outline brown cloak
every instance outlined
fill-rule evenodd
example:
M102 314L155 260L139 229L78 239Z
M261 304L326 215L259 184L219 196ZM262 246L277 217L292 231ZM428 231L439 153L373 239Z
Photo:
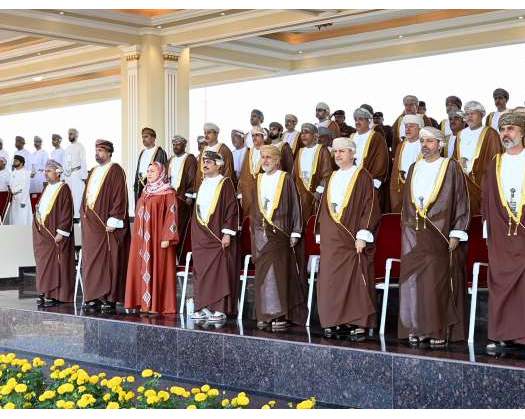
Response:
M261 158L255 170L252 170L252 158L253 148L248 148L240 171L238 187L238 193L242 194L242 198L241 202L243 214L247 215L251 214L251 210L255 194L256 180L257 175L261 172L262 159Z
M283 141L277 144L273 144L281 151L280 169L288 173L292 173L294 164L294 154L289 144Z
M325 190L318 219L321 242L320 241L321 253L319 277L317 285L317 293L319 317L323 328L344 324L349 324L367 328L376 327L376 297L373 259L375 251L373 243L368 243L362 253L358 254L355 247L355 237L358 231L363 229L374 233L380 217L380 213L377 192L373 186L372 176L364 169L358 168L354 180L349 182L349 187L354 189L348 195L348 202L344 207L340 218L331 212L328 202L328 184Z
M480 213L482 191L481 187L485 171L496 154L504 152L503 150L498 132L490 127L484 127L480 135L478 142L478 148L475 155L471 172L467 176L467 182L471 213L473 215L479 215ZM458 162L460 161L461 131L459 131L456 137L454 149L454 157Z
M400 146L396 150L391 172L390 180L389 184L390 198L390 211L393 213L400 213L402 209L404 188L407 174L402 175L400 169L402 153L407 140L401 142Z
M285 172L281 172L276 194L277 203L274 203L273 215L265 217L262 212L264 205L259 198L259 185L264 175L259 175L255 193L255 200L252 213L252 230L254 237L254 261L256 265L255 281L256 291L256 306L257 320L268 321L284 316L288 320L296 324L305 325L307 314L306 304L307 294L304 267L304 250L301 242L293 248L290 247L290 237L292 232L301 233L302 227L299 198L295 184L291 176Z
M102 184L94 208L88 208L86 199L87 185L85 189L81 209L81 218L83 257L82 265L85 296L86 301L100 299L112 302L123 302L128 261L130 238L128 207L128 199L125 172L119 164L113 163ZM106 223L111 216L124 222L124 228L116 229L112 232L106 232ZM92 174L92 170L88 176L87 183L88 185Z
M483 195L482 208L483 218L487 221L488 235L487 241L489 262L488 277L489 299L488 332L489 339L496 341L504 341L511 340L525 345L525 215L523 194L517 208L522 210L521 216L510 217L504 193L500 189L497 175L501 157L499 155L490 162L486 170L486 174L483 180Z
M314 160L314 170L311 177L310 186L306 185L301 178L300 161L301 155L303 148L300 148L294 163L293 175L299 195L301 204L301 211L303 218L303 222L306 223L310 216L315 215L318 203L314 196L317 186L321 186L325 187L328 180L332 172L332 158L330 153L326 146L321 146L318 152L318 158Z
M420 215L416 216L416 209L412 201L411 184L415 163L410 167L403 195L401 260L400 281L400 297L399 338L406 338L411 334L421 337L429 337L454 341L465 340L466 330L466 303L467 289L465 268L467 251L467 243L461 241L454 252L449 253L449 235L452 230L467 231L470 220L468 200L466 196L466 180L458 163L446 158L435 185L429 185L433 190L425 219Z
M177 216L177 199L176 192L171 189L166 193L147 196L143 194L139 199L133 228L126 282L125 307L134 309L138 308L142 311L161 313L176 313L176 269L177 263L175 247L179 240L176 222ZM161 248L161 241L169 241L169 248Z
M403 112L396 120L392 126L392 146L391 155L395 157L396 150L398 145L404 140L400 138L400 125L405 115ZM423 116L424 126L435 126L430 118L425 115Z
M301 140L301 134L300 132L296 132L296 134L293 140L289 145L292 151L293 155L293 156L294 161L300 148L302 148L304 145ZM283 137L286 133L286 131L283 135Z
M237 181L234 166L233 156L231 151L228 146L222 143L218 149L218 153L223 157L224 161L224 166L222 166L220 172L224 177L229 177L236 185ZM196 176L195 179L195 190L198 190L202 182L203 176L202 168L201 167L203 162L202 159L202 153L199 154Z
M60 187L55 198L50 211L44 220L38 220L35 214L33 224L33 246L36 264L36 287L38 292L45 294L45 298L52 298L62 302L72 302L74 298L74 282L75 272L74 249L73 218L73 200L71 192L67 184L63 183ZM54 239L58 230L71 233L69 237L64 237L59 244L55 243Z
M191 225L195 311L199 311L206 307L213 311L220 311L229 316L235 315L237 311L238 290L240 269L238 250L238 237L231 237L230 247L223 249L221 243L223 235L222 230L227 229L237 232L239 224L239 213L235 190L232 180L228 178L224 178L219 185L220 191L217 197L215 209L210 214L208 222L197 217L197 208L194 209Z

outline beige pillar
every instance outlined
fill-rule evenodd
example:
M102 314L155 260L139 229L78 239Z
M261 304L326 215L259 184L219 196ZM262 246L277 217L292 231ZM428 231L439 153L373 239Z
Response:
M176 115L177 81L177 63L178 59L177 54L179 50L169 45L166 45L162 47L164 62L164 127L165 145L167 150L171 150L171 138L178 133L176 130Z
M189 139L189 101L190 79L190 49L186 47L179 50L177 69L177 84L176 91L177 89L176 102L176 127L177 133L184 136Z

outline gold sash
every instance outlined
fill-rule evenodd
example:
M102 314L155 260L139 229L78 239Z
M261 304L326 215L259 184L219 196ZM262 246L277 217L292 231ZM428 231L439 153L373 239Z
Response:
M272 208L270 210L269 214L267 214L261 201L261 192L262 176L265 174L260 174L257 178L257 185L258 199L257 199L260 212L268 223L273 226L273 215L278 206L279 205L282 193L286 172L281 171L275 192L274 193Z
M480 134L474 155L472 159L472 166L471 172L472 175L475 162L478 158L482 147L485 140L486 133L487 133L490 127L486 125L483 129ZM459 131L456 137L457 151L458 151L457 155L457 159L461 167L465 171L461 162L461 138L460 136L462 131Z
M347 185L343 201L341 208L337 212L333 211L331 204L331 187L334 176L337 171L333 172L328 182L327 201L329 212L331 217L336 223L341 224L341 219L345 209L347 207L352 194L359 174L362 169L359 166L355 171Z
M501 203L506 210L509 217L509 228L510 226L510 220L514 221L514 223L518 225L521 221L522 216L523 212L523 207L525 204L525 175L523 178L522 185L522 189L521 200L517 208L517 214L515 215L511 209L506 199L503 187L501 174L502 170L502 155L497 153L496 158L496 170L498 190Z
M195 205L195 210L197 219L200 224L207 227L209 220L213 214L216 208L224 182L227 178L222 178L216 187L212 201L207 215L204 220L203 218L202 220L200 213L199 215L198 207L199 206Z
M249 149L249 158L248 162L249 166L249 171L253 178L256 178L260 171L262 164L262 158L260 158L255 170L253 170L252 158L253 156L253 147L252 147L250 148Z
M186 152L183 159L178 172L176 176L176 187L173 188L176 190L177 190L180 185L181 180L183 171L184 169L185 162L188 155ZM171 161L170 162L169 169L169 173L171 176L173 157Z
M301 157L305 149L305 147L304 147L299 150L298 159L299 174L300 178L303 183L303 184L308 192L310 189L312 180L316 172L319 158L320 151L322 147L321 145L317 144L316 146L317 148L314 157L312 161L311 171L311 175L307 183L305 181L302 176Z
M411 187L411 200L415 207L417 215L418 215L422 218L426 218L427 213L430 208L433 204L437 198L441 189L446 173L450 159L448 158L444 158L441 164L435 184L427 202L424 208L420 208L417 204L416 198L413 193L413 189ZM412 180L416 174L417 170L417 164L414 168L412 175Z
M363 150L363 155L361 159L360 167L363 167L364 161L367 157L371 142L371 140L375 132L372 128L366 140L365 146ZM353 140L357 133L353 133L350 137L351 140Z
M44 225L46 220L49 215L55 204L55 202L64 184L65 183L61 182L58 188L53 192L51 199L44 213L45 214L40 214L39 207L37 211L35 211L37 220L40 225ZM47 185L46 188L48 187Z
M109 166L102 178L95 193L95 196L91 205L89 205L88 200L88 196L87 192L89 191L89 187L92 181L93 177L94 171L92 172L87 185L86 188L86 206L92 210L93 210L99 195L101 189L104 184L106 178L113 164L111 161L108 165ZM100 166L97 168L99 168L104 166Z

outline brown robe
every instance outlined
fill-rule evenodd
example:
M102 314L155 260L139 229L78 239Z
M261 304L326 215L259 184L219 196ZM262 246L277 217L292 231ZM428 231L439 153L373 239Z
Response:
M336 214L332 214L328 202L328 185L324 194L318 219L320 238L320 249L321 255L319 276L317 287L318 311L322 328L345 324L368 328L376 327L376 298L374 268L374 258L375 248L373 243L368 243L362 253L358 254L355 247L355 238L358 231L367 230L374 233L380 218L380 213L377 192L373 186L372 176L364 169L358 168L354 184L351 180L349 185L354 185L351 193L339 219Z
M435 191L438 195L427 205L426 220L416 213L416 209L412 201L411 185L415 164L410 167L403 196L400 284L400 309L398 338L408 338L409 334L421 337L428 337L453 341L465 340L466 330L467 285L466 280L466 268L467 242L461 242L453 252L449 252L449 235L452 230L467 231L470 220L468 200L466 196L466 179L458 163L451 159L446 159L438 176Z
M85 300L90 301L97 299L106 300L110 302L123 302L128 261L130 238L128 207L128 199L125 172L119 164L113 163L102 184L96 201L93 208L88 207L86 198L87 186L85 187L81 208L81 218L83 257L82 263ZM110 216L123 221L125 227L116 229L112 232L106 232L106 224ZM87 182L88 186L93 171L88 174Z
M328 180L332 172L332 158L330 153L326 146L321 146L318 155L317 163L311 176L311 180L308 188L301 178L300 160L303 148L300 149L294 163L293 175L299 195L301 204L301 211L304 223L306 223L310 217L316 213L318 202L315 198L314 194L318 185L325 187Z
M293 140L289 145L292 151L293 155L293 156L294 161L300 148L302 148L304 145L301 140L301 134L300 132L296 132L296 134ZM285 136L287 132L286 131L283 135L283 139Z
M467 182L470 205L471 215L479 215L481 210L481 201L482 191L481 187L485 171L496 154L503 152L503 150L498 132L490 127L484 127L478 140L481 144L470 173L467 176ZM460 159L461 132L460 130L456 137L454 149L454 157L459 163Z
M241 204L242 208L242 212L245 216L251 214L251 210L255 194L254 193L256 185L256 177L263 170L261 169L262 159L261 158L255 170L252 169L252 148L248 148L240 171L238 186L238 193L242 195Z
M276 146L281 152L280 169L288 173L292 173L294 164L294 154L289 144L283 141L272 145Z
M140 160L144 152L144 148L140 153L137 161L137 165L135 175L134 185L133 189L134 189L135 202L137 202L142 193L142 191L147 181L145 178L140 178L139 172L139 168ZM166 165L168 160L167 155L163 148L157 145L157 149L154 154L151 163L156 162Z
M237 181L236 176L234 168L233 155L229 147L222 143L218 149L218 153L222 156L224 160L224 164L221 168L220 173L225 177L229 177L236 185ZM202 157L202 153L199 154L196 176L195 179L195 192L199 188L203 178L202 166L203 162Z
M193 195L195 191L195 181L198 163L196 158L193 154L188 153L185 159L179 185L176 191L178 216L177 223L179 234L179 241L176 248L177 255L180 259L183 248L184 241L188 233L189 223L193 206L186 203L187 195ZM171 164L173 157L172 157L168 166L168 175L171 176Z
M35 214L33 224L33 246L36 264L36 286L38 293L43 293L46 298L52 298L62 302L72 302L74 298L74 285L75 271L74 248L73 219L73 200L71 192L67 184L63 183L59 189L49 214L41 221ZM54 238L57 233L57 229L70 233L70 237L64 237L59 244L55 243Z
M255 277L256 297L256 308L257 320L269 322L282 316L287 320L296 324L304 325L307 317L307 284L305 280L304 263L304 247L300 240L294 248L290 248L290 237L292 232L301 234L302 228L302 220L298 193L292 177L288 173L281 171L276 195L278 202L274 204L273 216L265 216L262 211L264 204L259 197L260 183L264 174L259 174L257 183L251 221L254 240L253 250L256 269Z
M403 203L404 186L405 184L407 174L402 175L400 170L401 160L404 144L409 140L404 140L396 150L391 172L389 186L390 208L390 212L395 213L400 213L402 209Z
M124 307L132 309L140 308L142 312L170 313L176 313L176 305L177 293L175 280L177 263L175 247L179 240L177 225L177 196L175 190L171 189L163 193L147 196L143 194L139 199L133 227L133 232L130 249L130 255L127 272L125 300ZM169 248L161 248L161 241L169 241Z
M403 112L396 120L392 126L392 145L391 156L395 156L396 150L398 145L404 140L400 138L400 125L405 115ZM424 126L435 126L430 118L425 115L423 116Z
M202 220L197 215L197 208L195 204L191 225L195 311L199 311L206 307L213 311L219 311L233 317L237 311L238 290L240 269L238 249L238 236L232 236L229 247L223 249L221 243L223 235L222 230L227 229L237 232L239 224L239 211L233 183L230 178L224 178L220 184L220 190L214 211L210 214L209 221Z
M489 263L488 274L489 302L488 325L488 338L495 341L506 341L510 340L525 345L525 219L524 200L517 197L517 209L522 208L521 219L510 217L503 191L500 192L498 177L498 169L501 157L499 155L489 163L483 182L482 218L487 222L488 236L487 242ZM522 172L516 176L523 176Z

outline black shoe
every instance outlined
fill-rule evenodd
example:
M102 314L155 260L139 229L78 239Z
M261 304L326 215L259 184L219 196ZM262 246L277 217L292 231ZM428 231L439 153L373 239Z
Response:
M57 300L52 298L51 299L45 298L43 306L46 307L53 307L58 305L61 303Z
M37 301L36 299L37 306L43 306L45 302L44 295L45 294L39 294Z
M97 300L88 301L83 304L82 308L87 311L95 311L100 309L101 307L101 301L97 299Z
M515 349L516 345L511 341L493 341L488 344L487 343L486 350L487 354L492 356L501 354L508 350Z
M103 301L100 307L101 311L108 312L114 312L115 310L116 304L115 302Z

